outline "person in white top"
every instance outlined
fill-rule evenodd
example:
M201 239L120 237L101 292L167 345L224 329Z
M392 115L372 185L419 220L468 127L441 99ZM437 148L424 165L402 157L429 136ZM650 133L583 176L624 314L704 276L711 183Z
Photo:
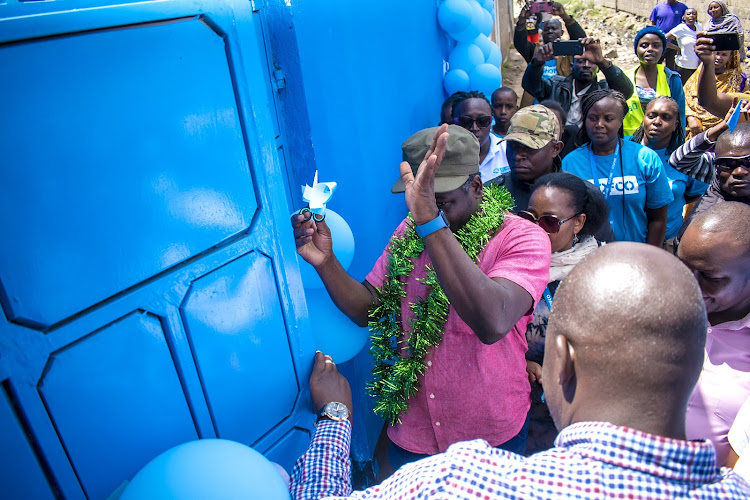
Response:
M697 33L702 31L702 24L697 22L697 10L693 8L688 8L683 15L683 22L674 28L666 34L668 41L678 43L680 53L675 59L675 63L676 69L680 75L683 85L697 69L700 64L700 60L695 52L695 45L697 37Z
M728 434L728 440L731 447L726 465L735 469L733 470L750 483L750 398L748 398L740 409Z
M500 146L500 139L491 133L492 111L489 101L483 93L476 91L461 93L453 108L453 122L473 133L480 144L479 161L479 172L483 183L498 177L504 173L510 171L504 148Z

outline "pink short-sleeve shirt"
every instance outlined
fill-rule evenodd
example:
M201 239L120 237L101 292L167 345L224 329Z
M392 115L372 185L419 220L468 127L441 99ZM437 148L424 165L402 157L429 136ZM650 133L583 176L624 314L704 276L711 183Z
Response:
M534 304L505 337L491 345L484 345L451 306L441 343L430 351L426 358L427 372L420 380L420 390L409 402L409 408L402 416L402 423L388 428L388 435L396 445L414 453L433 454L445 451L451 444L461 441L482 438L495 447L514 437L523 427L530 404L530 387L526 371L525 354L527 350L525 331L534 309L548 282L551 251L549 237L539 227L509 213L502 227L480 253L478 266L489 278L504 278L524 288L533 299ZM404 328L413 316L408 304L426 296L428 290L417 279L425 277L424 266L431 261L426 251L418 257L413 271L406 283L406 297L401 310ZM375 287L381 287L386 271L388 255L385 250L365 279ZM393 234L402 234L406 223L405 219Z
M709 326L707 334L703 369L688 404L686 419L687 439L710 439L716 448L718 464L724 464L729 452L728 432L741 406L750 395L750 315L740 320Z

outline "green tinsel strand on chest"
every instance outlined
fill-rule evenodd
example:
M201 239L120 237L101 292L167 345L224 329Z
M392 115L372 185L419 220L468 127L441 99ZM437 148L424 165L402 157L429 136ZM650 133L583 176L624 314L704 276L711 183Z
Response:
M447 297L440 286L435 270L429 265L425 268L426 276L419 280L429 291L427 297L408 304L414 315L411 322L407 341L401 322L401 303L406 296L405 283L414 268L414 262L424 250L424 241L417 235L412 218L409 214L407 227L401 236L392 238L388 248L389 257L387 270L382 287L378 290L379 304L370 310L370 325L372 345L370 351L374 358L373 379L367 384L368 392L377 399L374 411L392 425L400 421L400 416L408 407L408 401L419 389L419 376L426 372L425 358L431 348L440 343L450 307ZM505 215L513 207L513 201L507 189L486 185L479 211L472 216L466 225L454 234L468 256L476 263L483 248L501 226Z

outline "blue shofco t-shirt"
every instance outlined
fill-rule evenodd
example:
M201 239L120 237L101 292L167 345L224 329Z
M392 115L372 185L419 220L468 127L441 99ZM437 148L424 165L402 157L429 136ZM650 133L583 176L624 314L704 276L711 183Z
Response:
M544 67L542 79L547 80L557 75L557 64L555 59L545 62Z
M674 199L668 206L667 225L665 239L676 237L683 223L683 211L687 197L701 196L705 193L709 185L692 178L678 171L669 165L669 156L665 149L655 150L661 160L665 170Z
M610 208L609 218L617 241L625 241L646 242L648 220L645 210L664 207L674 200L663 165L657 154L648 148L631 141L621 141L622 171L618 155L609 196L607 202ZM593 183L589 147L585 145L568 154L563 160L562 169ZM604 192L608 181L615 154L605 156L594 155L597 180L593 182Z
M666 2L661 2L654 7L650 16L650 21L655 21L658 28L665 33L670 31L682 22L682 18L685 12L688 8L687 5L681 2L677 2L673 5L670 5Z

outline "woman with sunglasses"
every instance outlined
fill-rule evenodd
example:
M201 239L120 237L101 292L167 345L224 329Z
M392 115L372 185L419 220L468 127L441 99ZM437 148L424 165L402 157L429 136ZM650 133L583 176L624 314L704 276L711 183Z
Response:
M526 453L530 454L550 448L557 433L546 405L541 399L541 367L543 363L544 345L548 319L555 292L558 286L576 264L601 245L593 236L607 219L609 209L601 192L593 185L572 174L560 172L544 175L536 180L527 210L518 212L518 216L537 224L549 234L552 252L549 284L534 311L533 318L526 331L528 347L527 356L527 369L532 387L532 405L529 414L529 433Z
M667 221L664 248L671 253L675 252L674 241L683 222L683 210L686 204L696 202L706 191L708 184L696 180L678 171L669 165L669 158L674 151L684 143L685 131L679 120L679 109L676 101L670 97L660 96L650 102L647 107L642 125L632 136L624 138L648 147L657 153L664 167L672 192L674 199L667 207Z
M507 160L505 145L489 131L492 123L492 112L490 103L483 93L475 91L461 93L454 104L452 115L454 123L472 132L480 143L479 171L483 184L500 176L505 173L510 171Z
M619 92L610 90L597 90L586 95L582 102L583 125L581 132L583 145L564 158L562 165L563 170L574 174L599 186L610 208L610 222L617 241L627 241L644 242L661 247L664 241L668 204L674 200L664 168L657 154L643 145L630 141L623 141L622 121L627 111L627 104L624 96Z

